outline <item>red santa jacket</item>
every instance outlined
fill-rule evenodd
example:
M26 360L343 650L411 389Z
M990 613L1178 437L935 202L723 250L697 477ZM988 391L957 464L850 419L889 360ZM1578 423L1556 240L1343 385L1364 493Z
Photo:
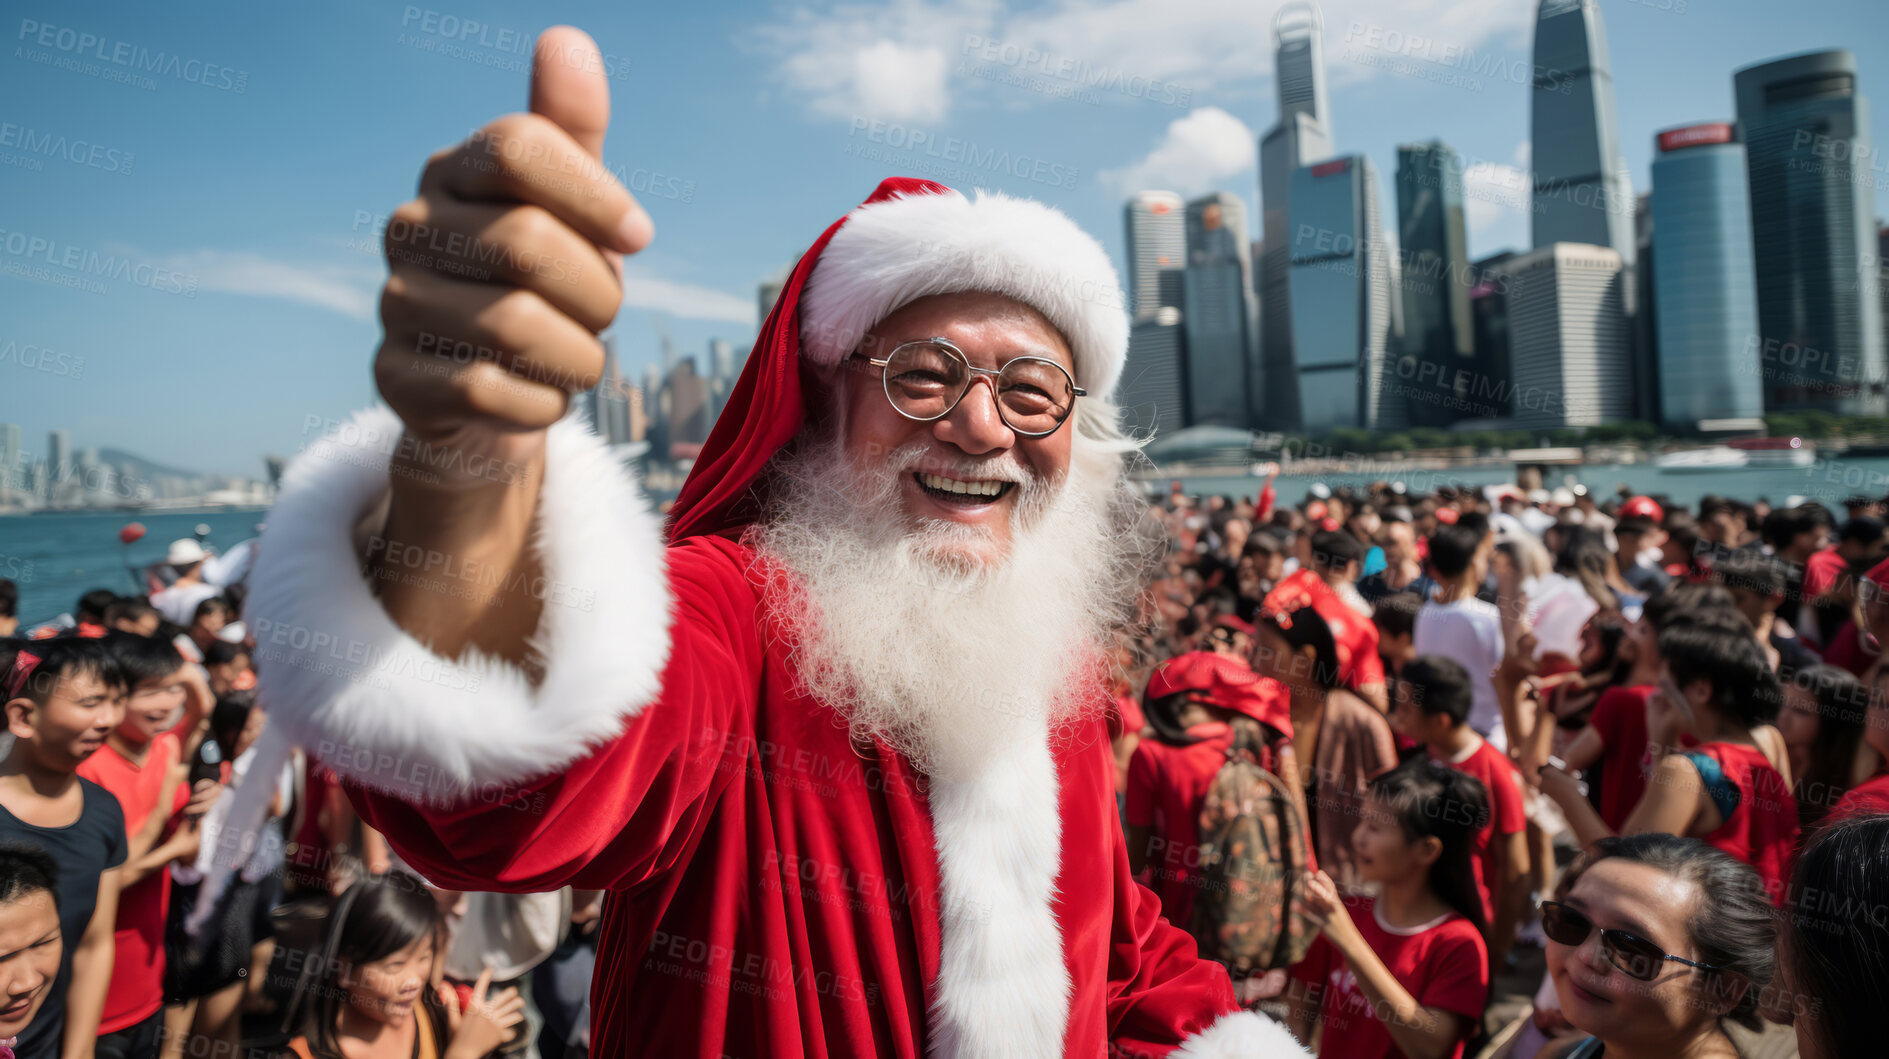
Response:
M311 449L286 476L250 597L275 740L296 739L346 778L359 811L435 884L454 888L534 892L567 885L608 890L591 1005L594 1053L612 1056L1303 1056L1279 1025L1236 1008L1224 969L1198 959L1192 939L1159 917L1156 897L1130 880L1112 789L1112 759L1103 717L992 749L989 768L958 778L919 777L894 752L855 744L830 710L796 692L789 645L769 632L746 548L723 537L692 537L663 552L654 518L595 438L570 421L553 428L540 504L545 611L535 643L545 670L535 687L511 666L475 654L454 663L432 655L386 619L358 575L349 530L380 499L397 422L387 413L366 413Z

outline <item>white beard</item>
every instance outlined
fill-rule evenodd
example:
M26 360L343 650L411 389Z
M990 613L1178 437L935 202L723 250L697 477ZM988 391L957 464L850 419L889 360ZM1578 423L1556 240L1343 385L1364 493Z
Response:
M768 580L768 612L786 637L802 689L846 720L855 738L878 738L905 756L919 772L936 777L972 776L1005 740L1033 739L1096 710L1104 674L1096 668L1130 615L1145 560L1147 540L1134 530L1144 508L1123 477L1120 457L1075 438L1071 467L1061 483L1044 482L1014 457L942 459L927 442L901 448L870 467L854 467L825 430L803 436L798 451L777 460L768 514L750 532L749 543L791 575ZM1018 480L1008 551L1000 556L982 528L932 519L911 530L900 508L902 480L922 462L929 471Z

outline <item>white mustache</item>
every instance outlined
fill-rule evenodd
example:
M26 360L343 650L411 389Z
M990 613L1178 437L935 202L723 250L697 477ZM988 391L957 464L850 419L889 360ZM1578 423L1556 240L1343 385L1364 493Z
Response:
M1027 486L1035 484L1042 477L1007 450L992 456L980 458L942 452L925 443L921 442L900 447L889 454L884 465L895 477L918 471L964 481L981 480L1005 481Z

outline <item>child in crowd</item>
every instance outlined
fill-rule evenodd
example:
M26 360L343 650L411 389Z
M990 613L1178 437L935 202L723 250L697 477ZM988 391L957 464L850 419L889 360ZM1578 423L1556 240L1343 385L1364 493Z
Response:
M1761 1027L1758 1009L1775 968L1773 913L1749 867L1695 840L1661 833L1601 839L1571 870L1565 901L1545 902L1542 910L1549 971L1565 1018L1588 1037L1557 1042L1541 1052L1542 1059L1586 1059L1619 1055L1736 1057L1740 1054L1723 1028L1727 1019L1753 1031Z
M1395 727L1424 747L1430 757L1476 778L1487 791L1490 812L1475 833L1473 871L1486 921L1492 924L1489 940L1491 962L1501 966L1524 910L1529 887L1530 859L1520 774L1512 762L1476 733L1466 722L1473 694L1468 674L1455 662L1439 656L1421 656L1406 667L1398 684L1396 705L1390 718Z
M1440 524L1429 541L1429 566L1439 585L1417 614L1414 629L1414 646L1419 655L1439 655L1453 659L1471 675L1474 695L1469 725L1506 753L1509 729L1516 727L1512 706L1500 702L1492 676L1505 658L1505 641L1498 609L1477 596L1487 576L1493 540L1487 520L1478 514L1462 515L1454 524Z
M1308 888L1307 907L1323 931L1304 961L1294 968L1288 1023L1301 1040L1310 1042L1313 1026L1322 1026L1319 1055L1328 1059L1390 1059L1411 1054L1460 1058L1486 1007L1490 980L1482 906L1472 873L1474 835L1488 808L1481 785L1470 775L1419 757L1372 781L1364 819L1352 836L1361 875L1381 887L1378 897L1346 899L1329 876L1320 871Z
M1287 705L1276 684L1264 682L1242 662L1209 652L1192 652L1164 662L1150 675L1143 708L1152 735L1138 744L1130 763L1126 801L1126 833L1131 871L1138 877L1148 871L1147 885L1159 895L1164 917L1185 929L1190 921L1200 861L1198 821L1210 784L1226 762L1234 740L1233 719L1243 716L1270 726L1281 738L1291 734Z
M154 1054L163 1031L164 934L171 887L170 864L195 857L197 829L179 821L199 819L217 795L216 785L207 781L193 794L185 782L185 745L202 738L201 727L210 703L210 693L202 672L184 660L172 642L115 631L103 641L125 676L129 689L123 720L107 736L105 745L78 767L78 774L116 797L125 821L129 857L121 875L115 925L113 973L100 1026L99 1056L130 1057Z
M234 691L244 691L255 687L255 678L251 665L249 649L242 644L218 639L204 651L203 663L208 675L210 690L220 699Z
M289 1042L288 1051L299 1059L349 1059L367 1055L425 1059L476 1059L492 1052L506 1042L523 1019L523 999L512 989L488 998L489 972L473 987L470 1003L462 1004L456 991L438 989L436 973L444 913L421 879L403 872L361 878L342 894L331 917L328 939L319 959L308 961L296 991L294 1012L305 1014L305 1031Z
M1865 741L1870 696L1866 686L1843 668L1819 663L1798 671L1783 685L1783 707L1777 722L1787 748L1801 828L1806 833L1819 824L1848 791L1870 778L1884 758Z
M1798 836L1797 808L1788 783L1753 737L1753 731L1775 717L1783 694L1766 660L1749 633L1683 623L1660 633L1661 676L1647 716L1649 740L1656 747L1674 748L1656 763L1645 793L1626 821L1626 834L1662 833L1697 837L1753 867L1775 902L1783 900L1787 861ZM1571 775L1548 767L1542 771L1542 789L1566 811L1577 839L1586 847L1610 832L1580 795ZM1677 749L1683 736L1694 741L1689 749Z
M111 793L78 775L78 766L99 749L124 718L126 681L122 669L99 638L69 636L9 645L0 655L0 688L13 745L0 765L0 840L44 849L58 867L57 898L64 947L57 979L38 1017L26 1028L14 1050L19 1059L42 1059L92 1054L112 972L114 923L127 842L123 811Z
M63 943L56 885L57 869L51 857L38 847L11 844L0 847L0 1006L0 1047L12 1049L53 993L62 963Z
M1359 882L1350 835L1358 821L1368 780L1397 764L1396 750L1390 727L1383 714L1343 685L1337 646L1320 610L1288 586L1282 586L1269 597L1256 622L1252 668L1258 674L1276 681L1288 694L1294 758L1313 830L1315 861L1348 891Z

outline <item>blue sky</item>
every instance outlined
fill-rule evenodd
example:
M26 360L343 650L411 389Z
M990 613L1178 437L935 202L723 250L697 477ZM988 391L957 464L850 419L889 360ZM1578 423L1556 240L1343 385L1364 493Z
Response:
M530 36L557 21L584 26L605 51L615 111L604 160L640 195L658 225L656 244L630 263L628 296L616 327L626 368L639 377L666 331L686 354L721 336L743 350L753 340L755 288L885 176L903 172L1037 196L1067 211L1122 260L1121 202L1135 186L1231 191L1258 207L1253 139L1276 112L1268 36L1273 0L1070 0L1035 6L990 1L880 4L325 3L313 6L27 2L0 25L0 421L17 422L35 454L50 427L71 430L75 446L115 446L194 470L259 475L261 454L295 452L323 422L370 402L375 296L383 274L374 223L411 194L424 156L524 102ZM1441 136L1471 162L1470 249L1477 256L1527 242L1528 70L1534 0L1328 0L1324 50L1339 150L1368 153L1387 178L1398 143ZM1768 57L1838 45L1856 52L1875 145L1889 145L1889 4L1868 0L1604 0L1623 146L1637 192L1646 190L1654 132L1680 123L1732 117L1732 69ZM1889 163L1870 166L1880 216L1889 214Z

